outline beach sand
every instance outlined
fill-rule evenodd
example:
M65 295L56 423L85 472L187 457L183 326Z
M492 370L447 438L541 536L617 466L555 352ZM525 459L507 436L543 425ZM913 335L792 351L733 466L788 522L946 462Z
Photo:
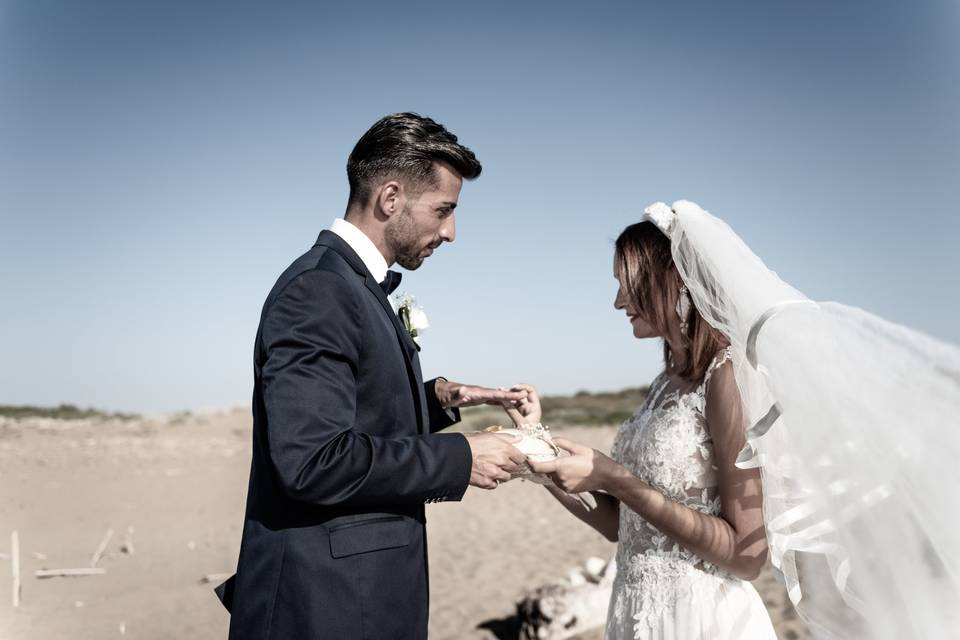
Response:
M128 421L0 420L0 639L142 638L147 639L225 639L229 617L211 591L220 575L233 572L237 558L250 461L250 420L248 409ZM431 591L430 637L437 639L483 639L516 637L515 603L531 588L561 579L591 556L611 558L615 546L567 514L540 485L515 480L494 491L469 490L462 502L427 506ZM780 637L789 640L809 637L791 610L783 590L768 569L755 583L770 611ZM90 567L92 556L109 528L115 531L98 565L107 573L86 577L35 579L34 570ZM603 450L609 449L615 427L558 429L558 434ZM10 538L15 529L20 537L22 585L21 606L12 608ZM599 640L600 630L581 637ZM132 538L132 554L123 550Z

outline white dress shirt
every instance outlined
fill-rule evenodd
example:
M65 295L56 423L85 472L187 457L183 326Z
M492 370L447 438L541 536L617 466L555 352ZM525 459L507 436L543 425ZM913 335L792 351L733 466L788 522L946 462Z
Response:
M385 279L388 269L388 265L385 259L373 242L366 234L353 224L341 218L336 218L328 230L336 234L348 244L358 255L375 280L380 283Z

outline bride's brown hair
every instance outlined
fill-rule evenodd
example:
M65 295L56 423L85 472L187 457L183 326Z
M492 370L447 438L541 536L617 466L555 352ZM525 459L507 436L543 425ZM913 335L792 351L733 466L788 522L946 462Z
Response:
M645 221L628 226L616 240L615 249L616 274L627 300L640 316L663 336L669 335L671 324L680 321L676 310L682 282L672 257L670 241L652 222ZM686 330L681 336L683 353L674 354L668 342L664 339L664 360L667 371L688 381L695 382L703 378L714 356L730 343L725 336L706 322L692 303Z

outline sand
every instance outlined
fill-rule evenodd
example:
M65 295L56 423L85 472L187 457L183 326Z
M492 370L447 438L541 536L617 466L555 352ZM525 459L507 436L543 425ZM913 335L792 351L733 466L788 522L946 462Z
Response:
M250 411L240 409L196 415L133 421L0 420L0 639L149 638L225 638L229 618L203 577L233 571L238 553L250 457ZM611 558L615 546L568 515L541 486L515 480L492 492L470 489L462 502L427 506L432 591L430 637L437 639L483 639L516 637L515 604L527 589L561 579L591 556ZM807 638L806 632L792 613L782 589L768 570L756 582L782 639ZM115 531L97 565L107 573L86 577L36 579L35 570L88 567L108 528ZM10 541L13 530L19 533L23 581L20 607L12 608ZM613 427L567 429L557 434L607 450L615 432ZM124 549L132 528L132 549ZM582 637L599 640L599 631Z

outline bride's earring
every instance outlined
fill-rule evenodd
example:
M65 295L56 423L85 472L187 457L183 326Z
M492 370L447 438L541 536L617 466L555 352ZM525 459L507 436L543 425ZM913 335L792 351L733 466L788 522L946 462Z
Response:
M676 308L676 312L680 319L680 326L681 334L686 336L688 327L688 321L691 305L689 294L687 287L684 284L680 289Z

